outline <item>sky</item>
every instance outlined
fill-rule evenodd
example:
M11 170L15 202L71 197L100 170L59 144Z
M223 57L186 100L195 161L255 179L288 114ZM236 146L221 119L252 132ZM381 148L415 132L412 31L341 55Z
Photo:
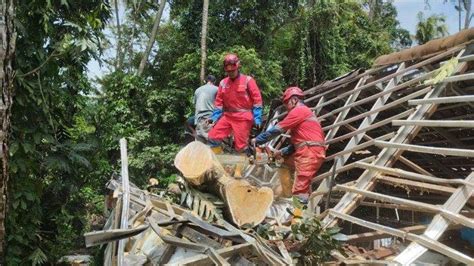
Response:
M397 17L400 23L401 27L410 31L410 34L414 35L416 30L416 25L418 21L417 16L418 12L423 12L425 18L434 14L445 16L449 34L453 34L458 32L458 14L454 7L453 2L458 2L454 0L447 0L447 4L444 0L428 0L429 5L426 4L427 0L394 0L393 4L396 8L398 13ZM99 77L104 74L105 69L101 69L98 63L93 59L88 65L88 75L90 78ZM167 19L169 12L168 5L163 15L163 20ZM462 26L464 22L464 17L462 17ZM121 15L123 18L123 11Z
M427 6L425 0L395 0L393 3L396 8L398 13L397 17L402 27L410 31L410 33L414 35L416 27L418 21L417 16L418 12L423 12L425 18L431 15L437 14L438 15L444 15L446 18L446 23L448 27L449 34L453 34L458 32L459 23L458 17L458 13L455 9L453 3L457 1L448 0L446 4L444 0L428 0L429 6ZM462 17L462 27L464 24L464 17Z

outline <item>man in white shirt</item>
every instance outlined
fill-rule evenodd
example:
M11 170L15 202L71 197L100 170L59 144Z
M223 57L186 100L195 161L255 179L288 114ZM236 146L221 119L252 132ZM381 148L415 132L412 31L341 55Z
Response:
M194 95L195 113L196 136L196 140L206 143L208 138L208 133L212 126L207 123L208 118L212 115L214 108L214 103L218 88L215 84L216 78L212 75L207 75L207 83L196 90Z

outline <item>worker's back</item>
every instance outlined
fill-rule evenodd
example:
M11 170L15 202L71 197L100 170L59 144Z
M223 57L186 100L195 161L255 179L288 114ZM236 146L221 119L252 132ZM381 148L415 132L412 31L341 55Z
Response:
M195 119L196 125L199 120L207 118L211 116L214 108L214 102L218 88L214 85L207 83L196 90L194 95L195 111Z

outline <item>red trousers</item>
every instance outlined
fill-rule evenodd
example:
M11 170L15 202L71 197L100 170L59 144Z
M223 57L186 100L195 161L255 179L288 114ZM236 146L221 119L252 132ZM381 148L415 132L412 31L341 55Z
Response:
M311 180L316 174L319 169L324 162L325 158L325 147L315 146L302 146L304 147L297 148L296 152L285 160L285 164L286 164L291 168L296 171L296 176L293 184L292 191L292 195L306 194L310 194Z
M234 138L234 142L235 150L239 152L243 152L248 146L249 137L251 129L253 124L253 120L241 119L234 119L224 114L217 122L208 134L209 144L216 144L221 143L223 139L227 137L233 132Z

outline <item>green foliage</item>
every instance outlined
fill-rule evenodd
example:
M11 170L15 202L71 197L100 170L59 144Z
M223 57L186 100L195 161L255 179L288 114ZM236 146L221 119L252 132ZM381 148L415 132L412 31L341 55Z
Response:
M355 68L369 68L373 59L379 55L390 52L392 35L388 32L376 21L372 21L362 8L361 4L355 1L349 1L343 4L331 1L321 1L303 12L303 18L294 28L305 29L295 34L295 45L298 49L297 57L301 59L298 73L294 82L304 87L310 87L325 80L334 78Z
M226 54L230 52L238 54L241 61L241 72L245 74L253 76L255 78L264 98L269 100L279 95L283 85L282 82L281 68L279 62L275 60L265 60L260 57L254 49L248 49L242 46L235 46L223 51L212 51L208 52L208 73L213 74L220 79L225 78L225 73L222 66L223 59ZM172 79L169 85L177 90L185 90L189 93L187 99L191 99L194 89L200 86L199 82L200 56L198 51L184 55L178 59L171 73ZM190 102L188 106L192 106Z
M331 251L340 249L340 243L332 237L340 232L340 228L334 228L324 229L321 224L321 223L315 216L308 218L306 218L295 224L291 225L291 228L293 239L301 243L299 250L292 254L297 257L306 265L318 265L326 261L331 258Z
M378 31L384 31L389 34L391 39L390 44L392 48L398 50L410 47L412 43L411 37L408 30L401 28L399 23L397 19L397 12L391 1L375 0L363 0L363 4L369 11L368 15L371 22L373 23L375 27L379 28Z
M122 72L116 72L105 77L101 81L103 92L102 97L98 99L97 107L98 117L96 123L97 133L102 136L101 148L108 152L109 159L111 164L118 166L119 162L118 140L125 136L128 140L128 148L131 180L138 185L144 185L150 177L157 177L164 178L175 172L172 167L174 156L179 148L177 144L182 137L182 126L180 122L185 110L186 102L182 100L185 96L185 91L176 91L170 88L159 90L155 88L148 80L132 74L126 74Z
M189 186L183 182L184 191L182 191L181 195L180 204L192 210L193 213L201 217L206 220L211 221L223 219L222 210L224 206L224 202L223 202L215 196L207 193L203 193Z
M417 16L419 21L416 27L416 31L415 38L419 44L423 44L433 39L439 38L448 35L448 29L446 23L446 17L439 15L433 15L425 19L422 12L419 12Z
M80 220L88 210L86 199L71 200L81 188L91 180L103 184L103 180L94 175L97 168L91 130L81 126L80 115L88 98L83 96L92 90L86 75L86 65L89 60L100 56L102 30L109 16L107 1L47 1L35 0L18 2L16 12L16 22L18 34L15 64L17 73L16 78L14 102L12 112L12 130L10 140L10 206L7 218L7 252L6 261L8 265L40 264L45 262L55 263L57 259L81 245L85 220Z
M274 227L269 223L265 223L263 224L259 224L256 229L256 233L263 238L267 240L277 236L276 232L274 231L272 227Z

